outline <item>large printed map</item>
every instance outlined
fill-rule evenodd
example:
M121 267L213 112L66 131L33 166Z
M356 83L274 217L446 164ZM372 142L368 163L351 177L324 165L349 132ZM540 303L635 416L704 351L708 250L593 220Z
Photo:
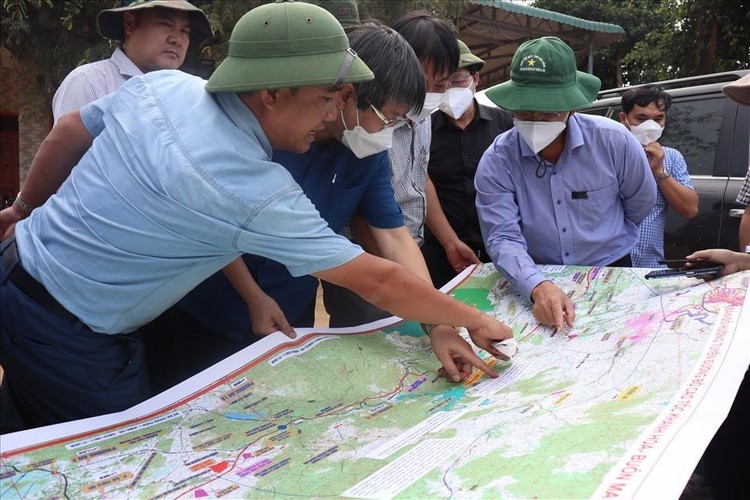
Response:
M640 269L545 266L544 273L571 296L578 312L575 327L556 334L535 322L528 306L490 266L464 273L450 294L512 325L520 350L511 361L494 363L501 376L495 380L476 372L467 382L457 385L437 376L438 364L417 324L390 319L364 329L309 331L292 342L280 335L268 338L165 393L123 413L0 437L0 498L284 498L344 496L358 498L631 498L676 498L729 407L750 358L750 332L747 293L750 273L737 274L708 283L682 278L646 281Z

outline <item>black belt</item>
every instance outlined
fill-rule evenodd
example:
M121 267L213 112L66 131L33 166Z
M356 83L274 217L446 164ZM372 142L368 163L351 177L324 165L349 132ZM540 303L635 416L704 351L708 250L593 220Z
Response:
M44 308L66 319L73 321L78 321L78 318L62 306L46 289L46 288L27 272L23 267L18 256L15 241L7 247L3 253L4 262L7 257L18 261L9 276L9 280L21 291ZM10 251L10 257L6 256Z

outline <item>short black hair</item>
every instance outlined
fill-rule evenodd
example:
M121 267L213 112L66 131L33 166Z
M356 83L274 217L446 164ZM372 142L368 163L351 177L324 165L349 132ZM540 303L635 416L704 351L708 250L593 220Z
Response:
M426 84L421 65L413 50L406 40L393 29L374 21L369 21L348 32L350 46L375 74L375 80L354 84L357 94L357 106L361 109L367 108L370 104L380 109L389 103L407 107L409 111L420 112L423 105L426 93Z
M662 87L657 85L643 85L625 92L622 96L621 101L621 105L624 113L628 114L633 110L634 106L646 107L650 104L655 102L660 110L667 112L671 106L671 95L664 91Z
M403 36L413 49L418 59L425 62L431 62L435 71L441 73L445 71L451 74L457 70L460 56L456 36L448 22L425 11L411 11L398 19L392 25L393 29Z

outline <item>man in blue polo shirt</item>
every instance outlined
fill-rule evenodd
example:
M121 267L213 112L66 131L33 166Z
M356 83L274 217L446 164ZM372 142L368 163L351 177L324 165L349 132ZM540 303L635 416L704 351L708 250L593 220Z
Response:
M301 153L307 151L325 122L337 118L336 100L344 83L369 81L374 75L350 48L342 28L330 13L311 4L289 2L263 5L247 13L233 29L227 57L208 81L176 71L155 72L130 79L120 90L62 118L42 144L33 163L59 163L72 172L46 203L16 225L15 236L3 241L0 262L2 320L0 324L0 362L5 370L1 391L1 433L126 409L150 395L139 328L175 303L198 284L246 252L280 260L296 276L311 274L349 288L396 314L418 321L465 325L475 344L500 357L491 342L511 337L510 330L497 321L438 292L399 265L370 255L331 231L285 168L271 161L272 147ZM454 331L431 333L433 349L453 381L469 375L472 365L496 375Z
M333 231L339 234L346 226L356 212L369 227L380 256L401 264L427 281L429 274L419 248L409 233L391 187L391 167L387 151L394 130L406 112L419 107L424 100L425 84L421 66L409 44L398 33L387 27L370 23L349 32L350 45L377 75L376 80L344 86L341 93L342 109L337 119L326 123L307 153L301 154L275 150L273 159L288 169ZM219 272L191 292L171 311L148 329L173 332L169 343L159 347L150 368L158 392L226 357L257 339L252 333L267 334L280 327L271 315L273 311L264 300L250 300L245 304L224 275ZM261 289L277 302L290 324L296 327L313 327L318 280L311 276L293 277L281 263L264 257L245 255L244 260ZM167 363L163 362L166 356L173 358Z

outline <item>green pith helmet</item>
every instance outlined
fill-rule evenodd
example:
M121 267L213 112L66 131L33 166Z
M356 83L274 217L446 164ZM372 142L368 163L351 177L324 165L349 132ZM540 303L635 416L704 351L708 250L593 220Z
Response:
M481 70L485 66L485 61L478 57L473 54L468 46L461 40L457 40L459 49L459 63L458 68L465 68L475 66L477 66L477 71Z
M525 42L519 46L514 55L511 65L510 80L495 86L486 92L486 96L495 104L509 111L565 112L582 108L592 104L602 83L596 76L577 70L575 56L572 50L567 44L557 37L543 37Z
M186 11L190 18L190 44L198 45L214 37L208 18L202 10L185 0L135 0L127 6L103 10L98 13L97 19L98 31L103 37L123 42L125 37L123 22L123 16L124 12L158 7Z
M356 0L303 0L309 3L320 6L330 12L339 22L344 29L359 26L360 24L360 19Z
M330 85L368 81L374 79L373 73L349 46L348 39L342 27L332 14L320 7L306 3L278 0L276 3L262 5L246 13L235 25L229 42L228 55L209 79L206 88L209 92L245 92L267 89Z

